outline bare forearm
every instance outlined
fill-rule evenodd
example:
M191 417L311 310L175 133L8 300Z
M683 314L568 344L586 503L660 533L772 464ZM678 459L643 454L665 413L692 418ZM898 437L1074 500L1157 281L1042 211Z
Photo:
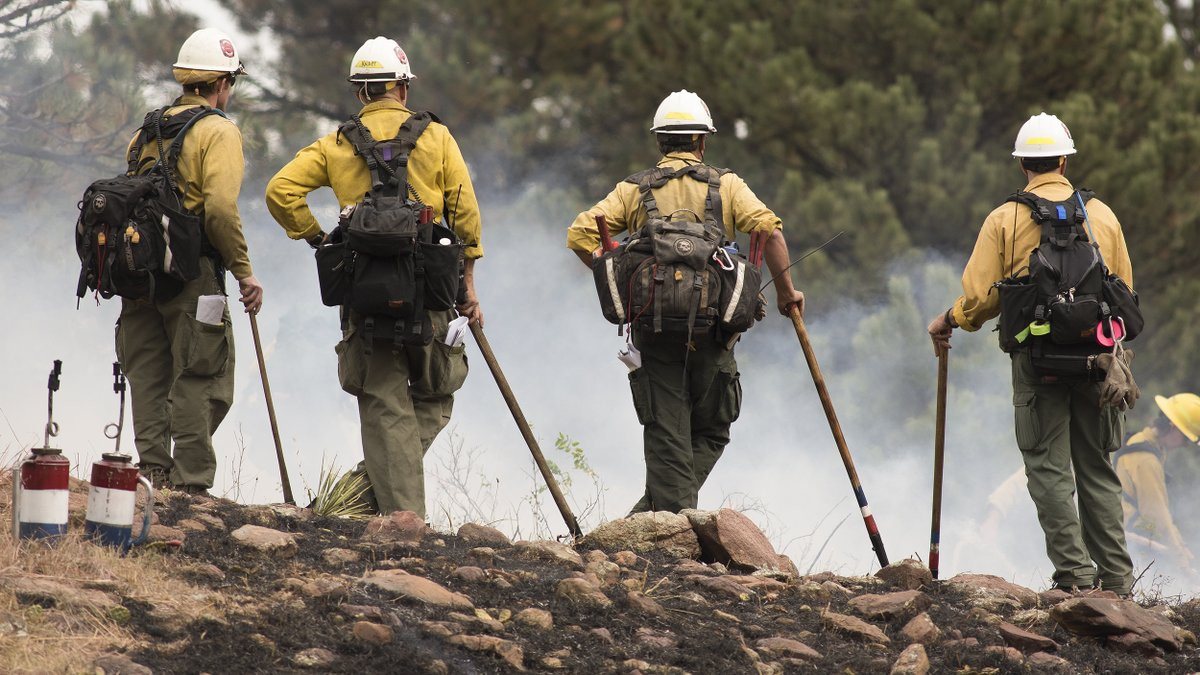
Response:
M790 258L787 246L780 229L776 229L772 232L767 241L764 251L764 258L770 273L774 280L774 285L778 296L786 296L796 291L789 271L785 272L790 264Z

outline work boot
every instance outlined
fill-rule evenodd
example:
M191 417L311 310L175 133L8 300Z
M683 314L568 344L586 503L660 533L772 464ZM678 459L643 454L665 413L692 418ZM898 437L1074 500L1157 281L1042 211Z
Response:
M208 488L202 485L179 485L172 488L185 493L195 498L210 499L215 499L208 491Z
M139 468L140 474L149 480L154 489L158 490L171 488L168 469L158 465L146 465Z

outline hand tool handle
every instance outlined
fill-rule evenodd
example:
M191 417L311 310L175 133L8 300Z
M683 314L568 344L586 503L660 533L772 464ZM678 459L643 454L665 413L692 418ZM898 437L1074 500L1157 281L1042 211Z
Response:
M287 504L295 504L285 463L280 437L279 430L268 379L258 326L255 313L249 315L261 378L273 436L280 473L284 499Z
M506 379L483 331L476 323L472 322L469 326L478 346L519 429L530 450L533 457L572 536L578 539L583 536L578 524L550 470L530 427L523 414L513 392Z
M617 243L612 239L607 225L606 218L603 214L597 214L595 219L601 240L602 252L610 252L618 247Z
M938 357L938 373L936 403L934 475L929 566L933 580L938 578L940 558L940 530L944 456L948 365L948 352L942 351Z
M790 317L793 323L829 424L856 497L871 542L881 567L886 567L889 563L877 525L870 509L845 440L822 374L814 353L803 319L798 309L793 305L790 310Z

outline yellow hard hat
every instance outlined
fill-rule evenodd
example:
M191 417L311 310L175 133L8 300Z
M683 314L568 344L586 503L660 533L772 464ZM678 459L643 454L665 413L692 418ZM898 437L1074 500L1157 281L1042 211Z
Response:
M1168 398L1160 395L1154 398L1158 406L1175 427L1193 442L1200 442L1200 396L1193 393L1180 393Z

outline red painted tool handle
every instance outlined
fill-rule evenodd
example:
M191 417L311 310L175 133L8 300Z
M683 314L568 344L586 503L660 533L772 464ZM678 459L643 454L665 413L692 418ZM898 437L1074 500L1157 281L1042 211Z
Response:
M602 252L608 252L614 250L618 247L617 243L611 238L608 228L605 216L603 214L595 215L595 219L601 239Z

